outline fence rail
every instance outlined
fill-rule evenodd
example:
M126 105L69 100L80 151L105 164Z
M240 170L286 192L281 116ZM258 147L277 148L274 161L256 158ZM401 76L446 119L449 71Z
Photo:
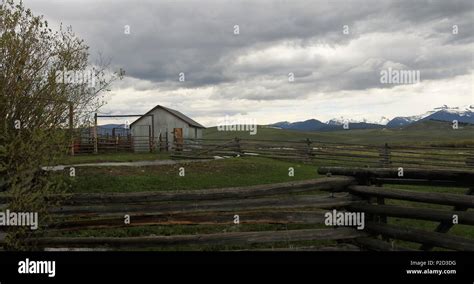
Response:
M288 240L296 241L333 240L346 240L364 236L364 234L353 229L347 228L340 228L336 229L315 229L299 230L277 231L238 232L189 235L165 236L141 237L121 237L75 238L38 238L30 241L33 243L40 246L52 248L57 247L97 247L126 248L147 248L159 246L196 245L246 245L267 243L288 242Z

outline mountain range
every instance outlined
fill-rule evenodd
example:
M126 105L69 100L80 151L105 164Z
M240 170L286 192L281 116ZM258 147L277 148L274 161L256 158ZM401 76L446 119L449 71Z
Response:
M103 125L98 125L98 133L101 135L112 135L115 133L120 133L121 135L128 134L127 132L129 128L129 126L125 124L105 124Z
M399 128L421 121L433 120L440 121L446 121L451 122L456 120L460 123L465 123L474 124L474 105L471 105L459 107L450 107L443 105L423 114L410 116L399 116L389 119L386 117L382 117L376 121L370 121L366 119L358 120L347 119L343 117L334 118L325 122L315 119L311 119L292 123L287 121L279 122L268 125L269 127L305 131L322 131L339 130L343 129L344 123L348 123L350 129L364 129L387 128Z

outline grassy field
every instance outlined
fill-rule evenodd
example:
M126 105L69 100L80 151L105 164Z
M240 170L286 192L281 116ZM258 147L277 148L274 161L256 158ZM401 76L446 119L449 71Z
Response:
M315 141L345 143L377 145L391 144L422 145L474 145L474 126L460 126L458 130L453 130L450 123L433 121L428 121L413 125L400 129L372 129L352 130L330 131L325 132L319 131L308 132L278 129L259 126L256 135L250 135L249 132L233 132L217 131L216 127L209 128L204 131L203 137L210 139L231 139L235 137L246 139L279 140L292 141L300 141L308 138Z
M317 177L316 167L299 163L272 160L264 158L248 157L217 160L206 162L183 163L178 165L172 165L137 167L82 167L77 169L75 178L71 192L119 192L175 190L186 189L199 189L253 185L308 179ZM184 167L186 176L179 176L179 167ZM294 177L289 177L289 167L294 167Z

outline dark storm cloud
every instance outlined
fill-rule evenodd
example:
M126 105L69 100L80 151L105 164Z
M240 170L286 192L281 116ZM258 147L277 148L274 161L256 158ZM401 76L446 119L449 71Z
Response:
M150 84L137 84L136 89L170 89L183 86L191 88L220 85L223 90L213 98L227 97L257 100L268 100L303 97L312 92L328 92L392 87L379 84L379 70L393 64L421 71L422 80L443 79L468 73L472 68L474 10L472 1L221 1L82 1L29 0L24 3L37 14L44 14L48 20L72 25L74 30L91 46L92 53L99 51L112 60L114 67L123 67L130 77L150 81ZM293 72L296 78L295 84L288 85L287 74ZM342 34L344 24L349 26L350 35ZM124 25L130 25L131 34L124 35ZM178 82L179 72L184 72L186 81ZM233 35L234 25L239 25L240 35ZM459 34L452 34L453 25L459 26ZM322 51L317 48L322 46L326 48Z

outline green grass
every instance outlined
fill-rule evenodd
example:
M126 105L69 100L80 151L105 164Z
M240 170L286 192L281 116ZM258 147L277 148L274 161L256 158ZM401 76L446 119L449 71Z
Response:
M62 164L78 164L89 163L112 162L126 162L141 161L160 160L169 159L169 152L144 153L140 153L124 152L122 153L117 153L95 154L87 154L71 156L64 157L60 162Z
M391 217L387 219L389 224L400 226L420 229L428 231L434 231L440 222ZM458 194L465 194L467 188L440 187L428 186L397 185L384 185L384 187L393 188L423 192L432 192ZM435 204L423 203L400 200L387 199L385 204L407 207L436 209L443 210L453 210L452 206L439 205ZM474 239L474 226L455 224L447 234ZM421 244L397 240L394 243L402 246L417 249L420 247ZM435 249L439 251L443 249ZM468 210L472 212L472 209Z
M85 167L77 168L71 192L126 192L179 190L245 186L309 179L317 177L316 167L295 162L279 161L265 158L247 157L208 161L204 162L184 163L173 165L138 167ZM185 173L184 177L179 176L179 167L184 167ZM289 167L294 167L294 177L289 177Z
M244 139L278 140L291 141L300 141L308 138L315 141L345 143L361 144L380 145L387 143L392 144L419 145L436 145L455 146L474 145L474 126L461 126L456 130L452 129L451 124L447 122L426 121L398 129L368 129L352 130L330 131L313 131L309 132L290 130L277 129L259 126L256 135L251 135L247 132L217 131L217 127L212 127L204 130L203 138L212 139L230 139L237 137Z

